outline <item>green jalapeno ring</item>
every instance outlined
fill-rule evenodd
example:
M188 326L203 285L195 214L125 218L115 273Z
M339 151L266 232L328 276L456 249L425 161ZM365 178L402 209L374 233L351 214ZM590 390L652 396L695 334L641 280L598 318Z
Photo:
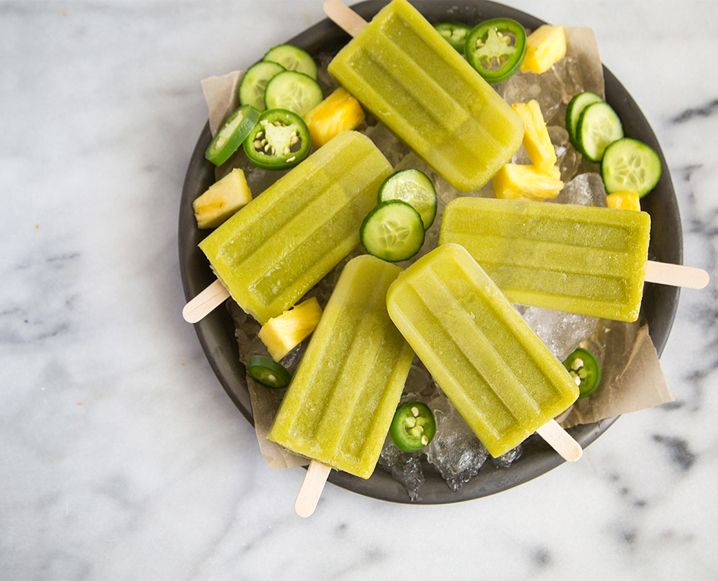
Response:
M465 55L468 62L487 82L494 84L505 81L517 71L523 62L527 49L526 32L523 26L515 20L504 18L498 18L482 22L473 29L466 40L465 49Z
M579 398L583 398L592 394L597 388L600 382L601 376L600 366L596 358L588 351L582 348L578 348L572 353L568 357L563 363L564 367L566 368L579 389Z
M311 145L310 133L304 121L296 114L283 109L269 109L260 115L258 122L244 142L244 149L247 156L255 165L263 169L272 170L284 170L294 167L308 156Z
M423 449L431 442L436 432L436 422L432 410L425 404L421 402L408 402L399 406L396 411L389 430L390 437L396 446L401 450L411 452Z

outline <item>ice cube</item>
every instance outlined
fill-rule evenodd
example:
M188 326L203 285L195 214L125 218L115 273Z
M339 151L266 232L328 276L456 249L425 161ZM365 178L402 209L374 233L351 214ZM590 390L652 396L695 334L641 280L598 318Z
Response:
M577 173L582 157L574 148L570 143L568 133L565 128L558 126L549 126L548 131L557 156L557 164L561 171L561 179L566 183L570 181Z
M421 455L419 452L413 453L409 453L398 449L393 443L390 437L387 437L378 461L378 465L391 475L393 479L403 485L412 501L417 501L421 499L419 491L425 481L420 459Z
M487 451L451 403L442 392L428 404L434 413L437 424L437 432L430 445L425 449L428 461L434 465L445 480L452 491L457 491L477 474L489 455Z
M550 350L560 361L564 360L578 347L579 343L591 337L595 332L599 319L583 315L579 315L535 307L526 307L522 315L524 319Z
M510 467L521 455L522 451L522 446L520 443L517 447L509 451L503 455L497 458L491 458L492 461L495 467L501 469L506 469Z
M579 65L571 56L567 56L543 74L519 71L499 86L497 90L504 98L508 104L521 103L526 103L533 99L537 101L541 109L544 119L548 123L552 121L554 125L564 125L564 117L566 105L574 95L583 91L583 85Z
M600 175L596 173L585 173L577 176L565 185L563 189L559 194L552 202L559 203L606 207L606 193L602 179Z

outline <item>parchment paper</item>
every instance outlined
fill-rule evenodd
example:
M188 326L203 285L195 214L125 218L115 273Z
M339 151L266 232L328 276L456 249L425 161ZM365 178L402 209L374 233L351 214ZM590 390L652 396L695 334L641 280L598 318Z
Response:
M582 345L598 356L603 375L599 389L590 397L579 401L558 419L565 428L649 408L673 400L666 383L655 348L652 343L645 323L624 323L602 320L594 337ZM284 391L268 389L247 378L259 448L272 469L281 469L308 464L308 460L289 453L266 438ZM604 96L603 72L595 36L591 29L584 27L570 27L565 29L567 40L567 54L578 63L565 73L578 76L575 80L584 89ZM209 110L210 126L213 135L226 117L238 106L237 91L243 72L235 71L219 77L212 77L202 80L202 87ZM230 311L235 319L238 342L253 342L252 351L268 355L256 334L260 328L259 324L252 320L230 301ZM346 261L342 261L320 284L333 284ZM216 171L218 179L232 169L234 159L230 159ZM299 363L298 359L281 362L290 368Z

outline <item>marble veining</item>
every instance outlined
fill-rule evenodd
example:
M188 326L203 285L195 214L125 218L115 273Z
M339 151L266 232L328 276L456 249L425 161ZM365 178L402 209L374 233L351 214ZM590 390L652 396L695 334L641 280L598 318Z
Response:
M653 126L671 170L682 215L686 263L709 270L714 280L704 291L683 291L673 330L661 361L675 403L620 418L574 465L566 465L508 492L476 501L442 506L405 506L378 502L328 484L313 518L302 521L292 513L303 470L271 471L259 453L254 432L224 393L204 357L192 328L180 319L183 298L177 261L177 211L186 165L207 117L199 79L246 66L322 17L322 0L134 3L117 0L38 2L9 0L0 4L0 167L2 186L0 284L0 579L343 579L424 577L466 579L714 579L718 577L718 498L714 492L718 469L718 322L718 78L711 65L718 61L718 3L696 0L682 2L518 0L512 4L549 22L593 27L604 62L629 90Z

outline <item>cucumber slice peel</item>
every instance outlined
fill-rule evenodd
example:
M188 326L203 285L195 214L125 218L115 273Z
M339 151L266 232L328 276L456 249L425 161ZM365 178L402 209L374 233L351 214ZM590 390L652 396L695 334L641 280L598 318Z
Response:
M570 142L575 146L577 145L576 130L580 115L585 108L591 104L598 102L603 102L603 99L597 94L590 92L583 92L574 96L568 104L566 112L565 125L569 135Z
M649 146L637 140L629 138L623 138L613 143L606 148L602 162L601 171L606 190L609 194L621 191L632 191L643 197L655 187L661 177L662 165L659 155Z
M612 143L624 137L622 123L613 109L604 101L590 104L582 111L578 119L576 134L577 145L580 153L590 161L596 163L601 162L606 148Z
M433 224L437 209L437 195L432 181L422 171L415 169L407 169L395 173L387 178L379 188L378 197L378 203L393 200L400 200L406 202L419 212L426 231Z
M276 46L271 49L264 55L263 60L278 63L287 70L300 72L309 76L316 80L318 76L318 69L316 64L312 57L305 51L295 46L286 44Z
M264 102L267 109L285 109L303 117L323 100L323 93L317 82L308 75L294 71L284 71L272 78L267 84L264 96Z
M254 65L247 70L243 77L239 87L239 100L242 105L248 104L251 105L261 112L265 110L265 102L264 98L266 86L271 79L281 72L285 71L284 67L276 63L270 62L261 62Z
M424 241L425 233L421 216L410 204L399 200L390 200L380 204L367 215L361 227L361 240L368 253L389 262L397 262L409 259L419 252Z

